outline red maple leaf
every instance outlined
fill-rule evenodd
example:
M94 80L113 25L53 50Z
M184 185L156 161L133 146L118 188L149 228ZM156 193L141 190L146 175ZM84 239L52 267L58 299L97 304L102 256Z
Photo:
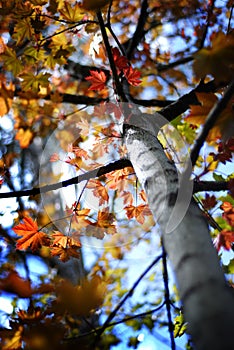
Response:
M205 198L206 199L202 199L202 203L205 209L208 210L213 208L217 203L216 197L214 195L210 196L210 195L206 193Z
M36 251L37 250L43 245L48 245L49 241L49 239L47 235L43 232L39 231L37 223L33 221L31 217L25 217L23 220L24 223L21 223L14 227L13 230L16 234L23 237L18 240L16 246L17 249L22 250L26 249L31 246L32 251Z
M227 250L230 250L232 246L232 243L234 243L234 231L230 231L226 229L225 229L220 232L220 233L216 238L214 242L216 249L219 251L221 247L222 247Z
M106 76L104 72L102 71L99 72L94 70L90 70L90 74L92 75L86 77L85 79L89 81L91 81L92 85L90 86L88 90L101 90L105 88L105 85L107 77Z
M124 56L121 55L119 49L115 47L115 48L112 49L112 52L115 65L117 69L117 71L121 71L128 68L129 66L128 59Z
M126 69L124 69L124 74L126 78L129 83L130 84L134 86L138 86L142 81L140 79L141 74L137 69L133 69L131 66Z

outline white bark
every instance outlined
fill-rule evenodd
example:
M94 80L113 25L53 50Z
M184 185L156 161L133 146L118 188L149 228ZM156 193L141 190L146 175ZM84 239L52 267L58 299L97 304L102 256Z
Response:
M216 251L213 246L206 221L196 203L192 199L184 218L173 231L167 232L167 223L175 205L180 205L176 199L179 187L176 168L168 159L156 137L147 131L129 124L124 127L125 142L128 152L129 158L132 163L138 178L146 193L150 207L155 219L159 223L165 248L175 273L180 297L184 308L185 319L188 323L188 328L196 348L200 350L234 350L233 334L234 320L234 299L226 284Z

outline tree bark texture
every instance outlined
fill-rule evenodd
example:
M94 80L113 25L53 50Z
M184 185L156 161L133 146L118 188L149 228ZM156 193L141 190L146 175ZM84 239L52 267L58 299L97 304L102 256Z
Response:
M138 127L128 124L124 126L124 138L130 160L134 168L139 181L145 190L152 213L161 230L163 243L176 277L179 294L184 308L185 319L188 323L188 332L191 334L196 350L234 350L233 330L234 324L234 298L227 285L221 268L217 254L213 246L206 221L200 209L193 199L189 202L188 209L182 220L169 233L167 229L168 221L175 205L181 205L178 201L179 184L176 166L166 156L161 145L156 136L157 131L152 130L149 132ZM186 191L186 187L181 190Z

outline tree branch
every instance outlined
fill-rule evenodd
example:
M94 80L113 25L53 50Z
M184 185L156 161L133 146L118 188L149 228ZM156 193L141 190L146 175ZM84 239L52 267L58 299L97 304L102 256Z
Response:
M168 325L168 329L170 337L171 345L171 350L175 350L176 349L174 335L173 333L174 329L171 312L171 305L170 298L169 283L167 265L167 255L163 243L162 245L163 253L162 258L163 272L164 292L165 302L167 313Z
M97 11L97 16L99 23L103 39L104 43L106 49L109 62L113 77L113 78L115 85L116 93L119 97L121 100L121 102L128 102L123 90L122 84L119 79L119 78L115 64L112 53L111 46L110 46L107 34L101 11Z
M127 58L130 60L135 49L141 40L144 35L144 28L146 21L148 17L148 0L143 0L141 8L141 12L139 17L135 31L132 38L126 51L127 55Z
M226 191L230 189L229 186L229 182L227 181L198 181L200 182L194 181L193 193L201 192L206 191Z
M148 272L159 262L162 257L162 255L158 255L153 261L143 272L135 282L131 288L120 302L110 314L106 320L101 328L97 332L97 339L99 339L101 335L105 330L106 328L115 316L119 310L123 305L127 299L133 295L133 293L138 285Z
M117 161L110 163L109 164L90 171L67 180L49 185L44 186L27 190L13 191L15 192L0 193L0 198L15 198L26 196L33 196L37 195L41 193L44 193L55 190L75 184L77 184L81 182L86 180L86 181L92 178L99 177L108 173L112 171L122 169L125 167L130 167L132 166L131 162L127 159L124 158Z
M189 109L191 104L200 104L200 103L197 98L196 93L197 92L212 92L216 91L218 87L215 85L214 80L211 81L205 84L202 80L200 83L196 88L192 90L188 93L182 96L177 100L161 110L160 111L159 113L163 115L168 121L171 121L179 115L183 113Z
M208 134L211 129L215 124L219 117L221 113L225 108L234 93L234 79L227 89L223 96L214 106L209 113L200 133L198 137L195 142L194 146L191 152L190 158L191 158L192 165L195 165L198 157L199 155L200 150L204 143Z

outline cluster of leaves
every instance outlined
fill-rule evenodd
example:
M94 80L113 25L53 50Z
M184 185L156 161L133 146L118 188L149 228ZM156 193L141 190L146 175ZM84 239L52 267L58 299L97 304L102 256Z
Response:
M196 97L190 105L190 111L184 115L179 110L173 123L191 149L202 126L218 100L222 99L224 93L223 88L233 79L234 39L230 26L223 18L229 18L233 6L232 1L227 1L225 6L213 6L212 2L184 0L130 1L86 0L82 2L66 0L9 0L0 2L0 63L1 67L0 84L0 117L8 116L14 125L9 137L5 138L0 161L0 185L13 191L15 186L14 169L18 167L21 187L30 187L34 181L26 183L27 170L35 160L27 161L28 153L33 152L39 138L43 148L51 132L58 128L57 137L60 150L50 154L50 162L67 163L79 175L92 170L118 157L123 158L127 155L118 125L123 113L117 103L106 102L112 95L117 94L116 79L124 86L130 99L148 106L166 106L190 88L194 88L199 78L207 82L213 77L216 85L212 92L196 92ZM103 310L110 315L115 305L127 291L124 280L128 268L112 268L113 260L121 264L126 253L132 246L129 242L141 241L153 247L153 255L157 245L148 233L154 225L145 194L141 189L130 166L88 181L84 189L73 204L67 205L65 215L54 197L40 211L37 197L26 201L19 200L19 209L13 214L24 221L15 225L13 230L19 238L12 241L5 235L4 242L13 247L7 255L7 260L15 262L17 254L37 254L48 260L57 258L64 263L81 258L81 241L83 235L102 240L105 250L93 268L91 277L75 287L69 281L53 279L35 287L29 279L23 279L14 267L3 275L0 285L2 291L31 301L27 310L16 310L11 316L10 328L1 332L3 350L30 348L30 350L74 348L71 339L85 348L91 346L86 337L82 338L83 320L95 315L95 310L104 303ZM230 100L206 139L212 150L199 157L194 173L201 171L196 177L198 182L211 172L216 182L228 182L229 195L219 197L206 194L201 201L209 221L215 229L212 233L218 251L222 247L229 251L234 241L233 174L223 178L219 173L219 166L233 162L233 139L230 130L233 123L233 100ZM110 43L110 54L116 69L116 77L109 64L108 49L100 39L100 24L95 13L101 9ZM151 331L154 326L153 318L149 315L124 322L136 332L145 327ZM137 310L145 311L159 306L164 294L160 290L157 302L142 302L128 308L131 315ZM177 139L174 143L170 126L166 131L167 138L171 139L170 147L166 146L170 160L184 149ZM174 320L174 336L181 336L186 330L181 312ZM98 346L104 349L120 342L111 330ZM98 205L97 211L86 205L83 198L89 190ZM138 337L129 337L128 346L135 348L139 345ZM66 230L55 230L56 220L65 223ZM221 210L217 217L213 219L213 211L218 203ZM154 291L160 283L154 277L150 279ZM43 171L51 173L51 164L45 164ZM145 96L154 96L155 100L144 102ZM82 108L90 104L96 104L94 108ZM172 23L169 32L165 23ZM226 269L231 271L232 259ZM166 49L161 45L166 38ZM134 32L132 26L139 21ZM67 129L59 130L64 123ZM124 320L125 310L121 309ZM119 33L117 38L113 28ZM67 153L64 161L62 154ZM151 294L145 290L145 296Z

